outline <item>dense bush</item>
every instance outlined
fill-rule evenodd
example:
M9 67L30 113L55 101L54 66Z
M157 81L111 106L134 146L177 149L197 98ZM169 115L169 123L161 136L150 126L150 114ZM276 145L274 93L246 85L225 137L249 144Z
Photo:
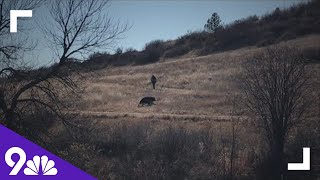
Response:
M187 46L178 46L174 47L166 51L164 55L165 58L171 58L180 56L185 54L189 52L190 50L191 49Z
M152 41L146 44L145 48L143 52L145 55L144 59L144 63L150 63L158 61L160 57L161 57L165 50L165 46L162 40L154 40L156 41Z

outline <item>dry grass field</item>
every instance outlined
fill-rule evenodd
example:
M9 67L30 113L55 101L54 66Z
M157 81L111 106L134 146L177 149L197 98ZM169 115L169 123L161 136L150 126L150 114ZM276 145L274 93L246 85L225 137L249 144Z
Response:
M253 174L264 176L266 172L257 172L264 161L262 156L265 143L261 138L259 131L251 126L250 121L244 117L237 116L231 99L239 92L235 85L241 71L240 65L256 53L265 48L249 47L246 48L203 56L197 56L193 53L178 59L166 59L156 63L138 66L111 67L73 77L80 82L84 90L81 98L65 101L72 101L72 107L67 111L74 118L76 122L89 130L79 132L77 141L62 143L61 139L66 138L65 134L61 134L61 138L56 138L57 149L65 149L57 152L58 155L100 179L182 179L186 177L193 179L222 179L230 176L230 163L233 158L233 176L245 179L261 179ZM304 50L319 50L320 35L310 35L305 37L281 43L295 46ZM320 63L310 63L308 67L314 71L314 89L320 89ZM154 96L157 100L154 106L138 107L139 100L145 96ZM158 79L155 90L151 89L150 78L153 73ZM312 120L319 115L319 105L313 107ZM231 159L230 155L232 144L235 144L236 154ZM61 126L55 126L53 131L59 136L57 131ZM312 128L313 123L306 123L307 129ZM232 135L232 127L235 127L235 140ZM295 130L296 134L301 132ZM303 138L302 143L306 142Z
M231 106L230 101L230 97L238 92L234 86L234 82L237 78L240 72L240 65L256 52L261 50L261 48L250 47L246 48L204 56L197 57L192 55L178 59L167 59L157 63L139 66L112 67L83 75L85 78L80 80L85 90L83 97L75 106L76 111L84 115L117 117L118 116L130 116L138 118L145 117L151 117L168 118L173 117L182 120L186 118L196 119L225 119L229 119ZM306 37L286 42L284 44L290 44L304 49L313 48L319 48L320 36L316 35L312 35ZM157 98L156 105L148 107L138 107L139 100L145 96L153 96ZM153 90L150 82L150 78L153 73L158 79L155 90ZM319 64L311 64L312 68L319 69Z

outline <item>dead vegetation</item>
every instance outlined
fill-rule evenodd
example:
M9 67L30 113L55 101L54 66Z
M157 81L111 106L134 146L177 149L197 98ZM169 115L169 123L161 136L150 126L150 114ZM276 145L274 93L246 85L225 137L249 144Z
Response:
M82 82L86 87L86 91L81 101L73 104L74 111L69 113L77 124L81 125L79 130L72 131L73 140L67 139L63 140L66 132L59 130L56 135L58 140L52 142L60 147L56 153L88 172L101 179L246 179L267 179L270 174L270 164L268 160L268 144L263 138L261 131L255 128L254 123L243 112L243 108L235 108L232 97L238 94L239 90L234 86L234 80L239 78L241 64L265 48L250 47L238 50L204 56L181 59L173 59L149 65L138 66L115 67L89 73ZM317 147L318 129L310 132L311 126L315 126L318 106L315 106L307 121L291 130L285 147L286 161L298 161L301 145ZM281 43L283 45L295 46L303 50L319 49L319 35L312 35L303 38ZM310 61L306 68L314 73L311 80L314 86L315 94L320 86L319 73L319 64ZM140 98L152 95L159 99L156 105L142 108L137 107ZM289 173L287 177L303 177L316 178L319 172L315 169L306 175ZM154 91L149 83L150 74L155 74L158 78L158 88Z

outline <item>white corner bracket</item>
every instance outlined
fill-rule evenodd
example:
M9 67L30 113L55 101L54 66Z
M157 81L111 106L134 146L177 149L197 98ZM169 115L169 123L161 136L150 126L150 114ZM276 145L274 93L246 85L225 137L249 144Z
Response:
M16 33L17 31L17 18L20 17L32 17L32 10L10 10L10 32L12 33Z
M310 170L310 148L308 147L304 147L303 150L303 162L301 163L288 163L288 170Z

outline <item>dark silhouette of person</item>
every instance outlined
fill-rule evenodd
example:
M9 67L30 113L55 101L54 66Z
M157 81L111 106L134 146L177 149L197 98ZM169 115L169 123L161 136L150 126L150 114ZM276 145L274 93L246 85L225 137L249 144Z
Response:
M155 89L155 85L157 81L156 77L153 75L152 74L151 80L152 86L153 84L153 89Z

